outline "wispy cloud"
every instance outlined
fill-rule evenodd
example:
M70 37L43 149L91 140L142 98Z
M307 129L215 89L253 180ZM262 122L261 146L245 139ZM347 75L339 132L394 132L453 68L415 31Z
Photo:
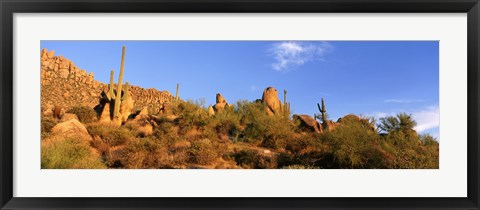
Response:
M269 50L269 54L274 58L275 62L270 65L274 70L283 72L295 67L303 65L308 62L311 62L317 60L323 60L324 55L334 47L330 43L326 42L313 43L313 42L286 41L273 44Z
M432 107L427 107L426 109L416 112L412 113L413 117L417 123L417 125L415 128L416 131L421 132L432 128L436 128L439 127L439 107L437 106L430 106Z
M253 91L257 90L256 86L255 85L251 85L250 90Z
M364 116L372 116L376 118L374 119L377 119L385 117L391 115L395 115L395 113L378 112L377 112L376 112L372 114L367 114Z
M412 118L417 122L417 126L414 128L417 132L421 132L426 131L430 129L437 128L439 127L439 109L438 105L434 105L436 106L431 106L415 111L409 112L409 111L387 112L375 112L370 114L366 114L366 116L372 116L376 118L377 119L389 116L394 116L399 113L404 112L408 114L412 114Z
M385 100L384 101L384 102L389 103L414 103L423 102L426 100L420 100L404 99L387 99Z

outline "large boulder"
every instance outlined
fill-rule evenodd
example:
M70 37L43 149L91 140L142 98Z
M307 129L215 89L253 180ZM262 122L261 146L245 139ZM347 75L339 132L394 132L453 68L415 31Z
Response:
M62 116L61 121L64 122L68 121L72 119L79 120L79 119L76 114L68 113L66 113Z
M331 131L335 129L335 128L339 126L339 123L331 121L332 120L327 120L326 123L326 128L323 128L329 131ZM325 124L324 125L325 127Z
M126 122L129 117L132 113L132 111L134 107L134 101L132 97L130 92L129 91L127 96L124 96L124 98L121 103L120 108L120 113L122 121L122 122Z
M299 126L301 129L309 131L318 133L322 133L323 131L321 124L316 120L312 117L308 115L298 115L297 114L293 115L293 117L294 120L299 122Z
M92 138L83 124L81 123L76 119L70 119L70 120L60 123L54 126L51 130L51 136L59 136L77 138L88 141L92 140Z
M99 109L103 109L100 112L99 122L104 123L110 123L111 121L111 112L112 112L110 108L110 103L106 103Z
M144 136L148 136L152 134L153 132L153 124L155 120L149 115L148 111L148 107L143 107L141 111L136 115L134 119L126 122L125 125L130 128L136 130L139 135Z
M278 97L278 91L273 87L269 87L265 89L262 96L262 102L267 105L266 110L266 111L268 115L272 115L277 114L282 112L282 104L279 98Z
M99 104L94 107L97 112L99 116L99 122L106 123L110 123L114 122L119 124L126 122L132 113L134 106L134 101L132 97L130 92L125 93L128 95L123 95L120 105L119 114L119 121L113 120L113 115L115 100L110 98L105 90L101 92L99 99Z
M213 107L213 108L216 113L219 112L223 111L223 110L227 104L227 103L224 97L219 93L217 93L216 96L216 103Z
M209 106L208 109L208 114L211 116L215 115L215 112L212 106Z
M54 107L52 105L48 104L44 106L42 106L42 116L49 117L53 117L54 113L53 111Z
M216 104L211 107L207 108L209 109L209 114L211 115L213 114L222 112L226 107L229 108L233 108L233 106L232 104L228 104L225 98L219 93L217 93L216 96Z

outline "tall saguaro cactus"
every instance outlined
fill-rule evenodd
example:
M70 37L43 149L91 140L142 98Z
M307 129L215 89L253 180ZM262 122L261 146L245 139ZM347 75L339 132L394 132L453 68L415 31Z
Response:
M287 90L284 89L284 115L288 117L290 114L290 103L287 102Z
M180 84L178 83L177 82L176 91L175 102L178 102L179 100L179 94L178 96L179 88Z
M122 54L120 70L117 87L117 90L114 105L114 109L113 116L114 122L120 122L121 124L120 113L120 109L122 93L122 85L124 73L124 68L125 58L126 48L124 45L122 48Z
M325 129L328 125L327 124L327 118L326 109L323 97L321 100L321 107L319 103L317 103L317 106L321 114L322 123Z

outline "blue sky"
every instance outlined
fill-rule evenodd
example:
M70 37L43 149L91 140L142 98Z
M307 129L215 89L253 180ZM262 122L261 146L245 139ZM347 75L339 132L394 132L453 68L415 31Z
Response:
M215 93L221 93L230 104L243 99L252 101L261 97L265 87L274 86L279 92L279 98L283 101L283 89L288 91L287 99L291 104L292 113L307 114L312 115L319 112L315 104L324 98L329 116L334 120L349 113L379 117L405 112L413 115L418 124L417 131L438 136L439 113L438 109L439 89L439 45L437 41L287 41L41 41L41 48L46 48L73 61L78 67L94 73L97 80L108 84L110 70L119 71L122 46L126 46L125 77L129 84L169 91L174 95L176 84L180 83L180 97L184 99L200 100L204 98L207 106L215 103Z

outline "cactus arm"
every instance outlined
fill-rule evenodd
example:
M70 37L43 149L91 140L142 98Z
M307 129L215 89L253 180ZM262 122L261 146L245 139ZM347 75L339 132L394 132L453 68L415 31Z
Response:
M284 111L284 115L288 114L287 113L287 102L286 98L287 94L287 90L284 89L284 105L283 106L284 110L282 111Z
M114 86L114 70L112 69L110 73L110 80L109 93L110 99L115 99Z
M322 97L321 103L322 101L322 112L326 112L326 108L324 103L324 99Z
M179 91L179 85L181 84L177 83L176 90L176 94L175 99L177 103L179 99L178 93Z
M119 119L118 119L120 114L119 113L120 109L121 97L122 89L122 85L124 73L124 66L125 58L126 48L124 45L122 48L122 53L121 64L118 82L116 95L114 107L114 120L121 120Z

